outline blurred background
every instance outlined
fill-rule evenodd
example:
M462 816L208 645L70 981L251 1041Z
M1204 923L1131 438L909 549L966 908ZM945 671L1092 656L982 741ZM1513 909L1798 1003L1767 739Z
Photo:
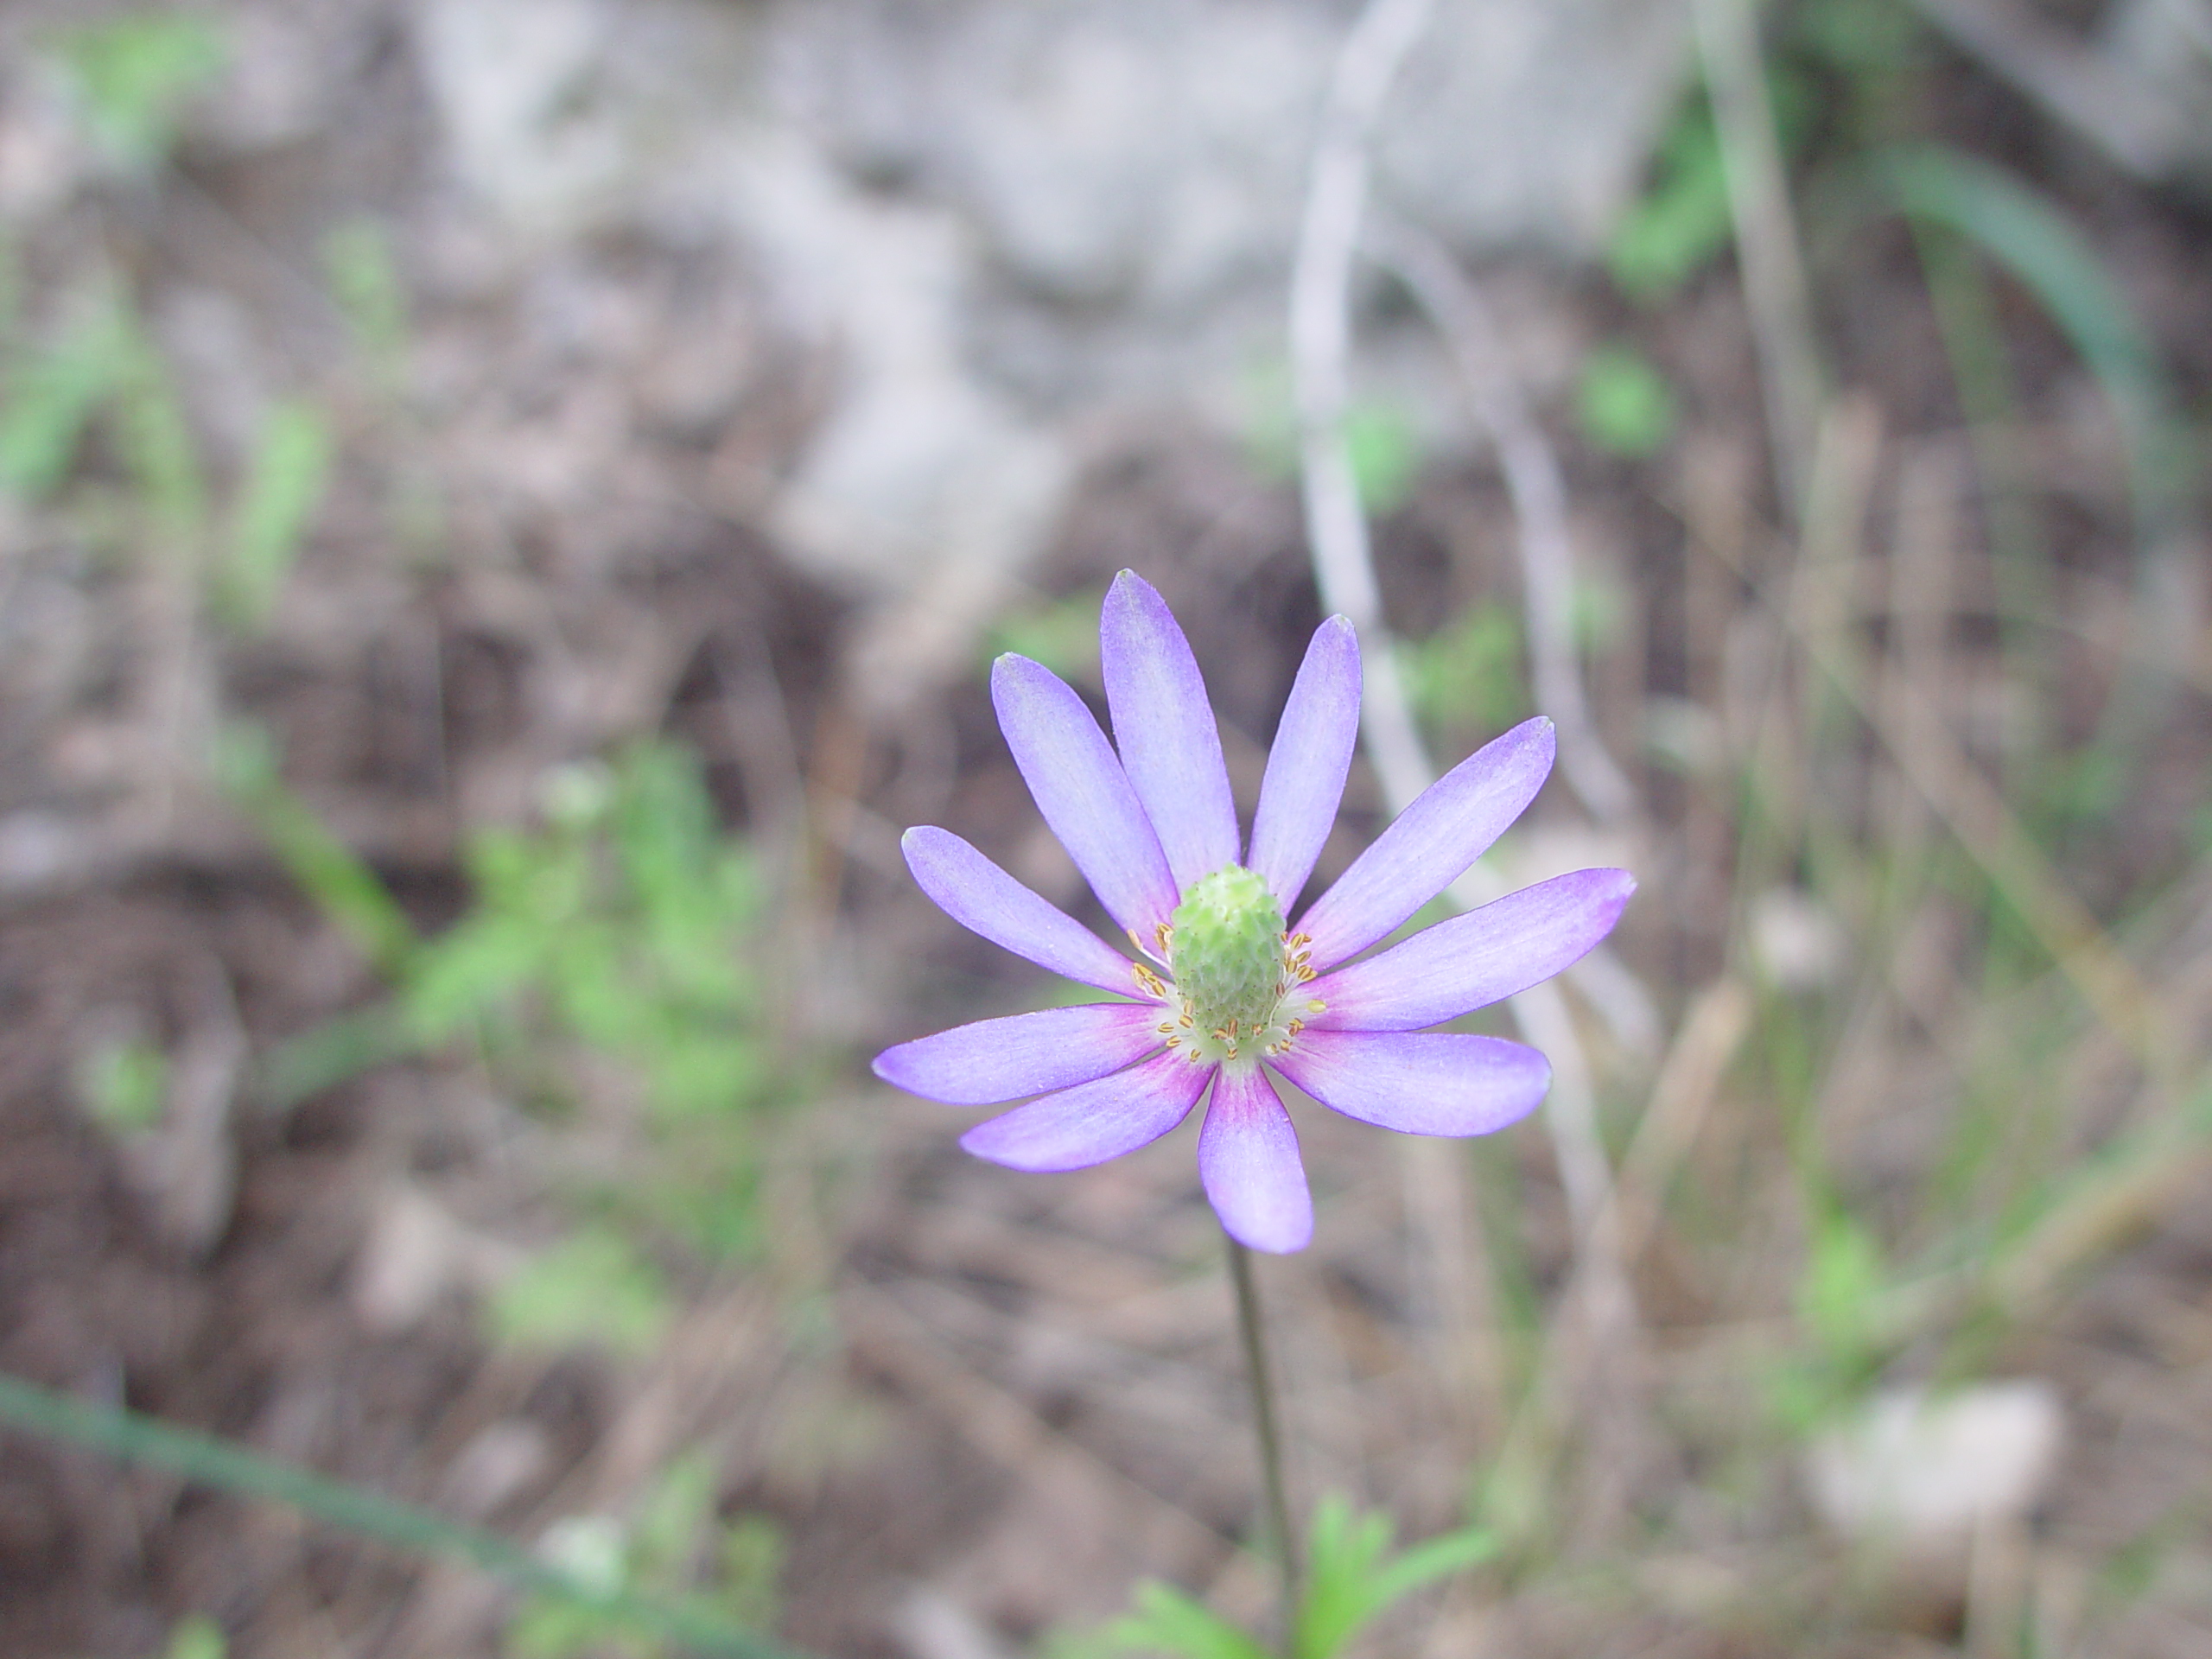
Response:
M990 718L985 666L1011 648L1096 693L1098 601L1124 565L1166 593L1204 664L1246 810L1296 661L1321 613L1301 516L1287 299L1324 98L1358 8L1335 0L8 0L0 43L0 1370L86 1403L128 1408L522 1542L583 1576L841 1656L1071 1656L1149 1574L1255 1617L1254 1474L1220 1243L1182 1132L1088 1174L1018 1177L958 1152L962 1114L876 1085L864 1063L883 1044L1068 995L936 912L903 870L899 831L941 823L1082 917L1103 919L1030 804ZM1397 1609L1361 1651L1421 1656L2202 1656L2212 1645L2212 673L2202 474L2212 374L2212 5L2193 0L1438 0L1382 105L1341 431L1374 535L1382 627L1431 754L1446 766L1532 711L1561 721L1561 772L1490 861L1515 883L1591 863L1630 867L1642 889L1610 947L1568 977L1554 1107L1485 1142L1413 1142L1302 1113L1320 1224L1310 1252L1262 1263L1298 1491L1344 1493L1417 1537L1475 1520L1497 1540L1486 1565ZM11 1656L643 1656L679 1649L479 1573L449 1536L415 1548L14 1427L0 1433L0 1648ZM1316 880L1339 870L1389 817L1363 758Z

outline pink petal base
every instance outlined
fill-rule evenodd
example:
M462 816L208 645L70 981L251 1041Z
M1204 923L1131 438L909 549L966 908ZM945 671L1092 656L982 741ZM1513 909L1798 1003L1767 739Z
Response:
M1281 1255L1302 1249L1312 1241L1313 1211L1294 1127L1267 1077L1255 1067L1236 1071L1224 1068L1217 1077L1199 1140L1198 1165L1202 1185L1225 1231L1249 1249Z

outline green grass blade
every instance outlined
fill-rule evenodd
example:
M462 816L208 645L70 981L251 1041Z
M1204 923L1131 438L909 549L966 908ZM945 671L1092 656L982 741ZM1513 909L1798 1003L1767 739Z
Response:
M0 486L28 500L41 500L59 486L73 462L82 433L97 411L124 380L130 367L130 341L119 307L111 300L83 314L50 345L35 351L10 351L0 396Z
M674 1642L696 1653L739 1659L804 1659L798 1652L693 1608L673 1606L626 1592L594 1593L525 1548L497 1535L452 1522L433 1513L194 1431L179 1428L127 1409L87 1403L0 1372L0 1423L94 1450L119 1460L146 1465L227 1492L284 1503L316 1520L397 1548L465 1561L518 1587L562 1597L634 1630Z
M338 838L280 779L267 734L252 727L234 727L222 735L214 759L214 772L222 789L269 841L281 864L380 970L397 976L411 959L418 943L414 929L383 881L354 851Z
M266 628L324 498L332 457L332 441L327 425L314 410L296 402L274 407L264 420L237 505L229 559L221 596L235 626L257 633Z
M1880 197L1905 214L1943 225L1974 242L2031 291L2068 338L2114 405L2126 436L2138 509L2152 528L2173 511L2185 486L2172 420L2176 401L2154 342L2082 232L2040 194L2004 168L1941 146L1927 145L1896 149L1876 158L1872 175Z
M422 1050L426 1045L421 1033L402 1008L386 1001L335 1017L277 1044L256 1067L253 1094L260 1103L273 1111L287 1110L372 1068Z

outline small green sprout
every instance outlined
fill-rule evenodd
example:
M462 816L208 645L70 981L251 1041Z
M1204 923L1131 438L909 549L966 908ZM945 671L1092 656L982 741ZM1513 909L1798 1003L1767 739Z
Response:
M120 1137L142 1133L158 1124L167 1102L168 1059L160 1048L140 1038L103 1042L85 1056L78 1069L75 1090L84 1111L105 1133Z
M1177 1659L1333 1659L1379 1617L1419 1589L1477 1566L1494 1552L1495 1540L1487 1530L1471 1528L1450 1532L1402 1552L1394 1549L1395 1527L1388 1515L1357 1511L1341 1496L1332 1494L1317 1503L1308 1533L1306 1575L1291 1643L1285 1655L1178 1589L1151 1580L1140 1584L1133 1593L1134 1611L1100 1631L1061 1643L1066 1659L1104 1659L1123 1654L1166 1654Z
M92 134L123 167L149 172L165 162L175 146L183 111L224 70L231 56L227 44L211 21L179 12L149 11L127 14L60 34L49 48L76 94Z
M596 1344L624 1355L642 1356L655 1348L673 1317L673 1304L661 1272L627 1237L607 1227L582 1229L530 1262L492 1296L486 1312L493 1336L499 1344L516 1348L553 1349Z
M1671 385L1645 355L1629 344L1617 341L1599 346L1585 359L1577 393L1577 413L1583 435L1598 450L1629 459L1646 459L1663 449L1673 435L1677 419L1676 399Z

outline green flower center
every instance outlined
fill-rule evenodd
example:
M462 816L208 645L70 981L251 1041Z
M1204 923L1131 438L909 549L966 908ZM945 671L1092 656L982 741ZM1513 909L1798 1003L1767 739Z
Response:
M1231 864L1193 883L1173 915L1168 962L1178 988L1192 1005L1192 1014L1208 1027L1225 1027L1232 1020L1249 1030L1272 1011L1282 958L1283 918L1281 906L1256 872Z
M1156 987L1180 1004L1181 1018L1162 1023L1160 1033L1196 1063L1253 1065L1262 1054L1278 1054L1302 1027L1302 1020L1289 1019L1284 1004L1293 988L1314 976L1305 953L1308 940L1287 935L1281 907L1256 872L1232 863L1192 884L1173 913L1165 943L1173 987ZM1319 1011L1319 1004L1308 1002L1302 1010Z

